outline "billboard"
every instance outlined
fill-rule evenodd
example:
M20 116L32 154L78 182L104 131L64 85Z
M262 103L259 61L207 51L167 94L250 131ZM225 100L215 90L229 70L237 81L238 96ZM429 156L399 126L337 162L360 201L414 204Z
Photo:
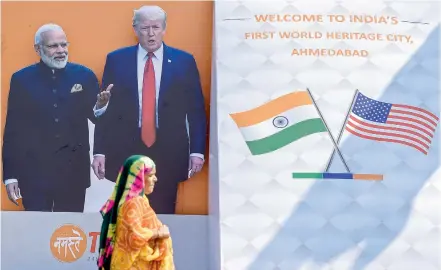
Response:
M439 71L439 7L439 2L400 1L247 1L239 2L221 1L215 3L216 64L217 136L218 140L220 248L223 270L289 269L439 269L439 202L439 155L440 80Z
M133 154L145 154L154 159L158 167L158 188L151 200L160 214L208 214L207 170L207 127L211 63L212 2L149 2L149 6L157 4L167 13L166 24L160 33L164 42L155 59L157 73L164 76L157 78L158 94L156 136L155 144L151 147L145 145L141 138L142 125L131 125L141 117L136 108L142 111L142 104L138 104L139 97L126 93L141 91L143 86L137 86L136 80L144 78L137 71L137 59L129 56L123 58L130 62L116 63L116 67L125 66L128 74L109 75L114 66L107 58L108 54L122 48L135 53L139 50L137 33L142 36L142 29L133 28L134 10L141 8L140 2L89 2L54 2L50 4L41 2L2 2L2 45L2 81L3 153L3 165L2 210L12 210L78 212L98 212L112 192L118 171L126 158ZM109 101L104 113L96 113L97 92L106 90L109 84L113 85ZM61 27L65 35L60 37L36 32L40 27L52 23ZM101 155L105 155L104 177L90 168ZM105 27L97 22L97 13L113 17L112 22ZM74 12L86 12L92 15L79 22ZM64 68L50 68L57 60L69 62ZM180 93L191 93L184 103ZM185 19L191 27L190 31L180 22ZM27 20L18 20L18 13L25 14ZM191 75L195 78L191 82L181 81ZM13 204L14 197L18 198L19 207ZM71 16L62 13L66 10L72 10ZM17 32L15 27L20 27L24 31ZM165 204L169 205L168 209L160 209ZM160 57L164 64L156 62ZM186 66L188 62L192 65L191 69ZM25 170L21 163L27 163Z
M45 213L29 211L23 212L1 212L2 224L1 230L2 236L2 252L1 269L28 269L34 267L51 270L84 269L97 269L98 250L101 224L102 217L97 213L85 213L81 214L67 213ZM208 216L159 215L160 220L168 225L173 239L174 261L177 268L202 270L209 269L208 231L207 226ZM18 251L22 256L16 256ZM31 229L29 224L33 224Z

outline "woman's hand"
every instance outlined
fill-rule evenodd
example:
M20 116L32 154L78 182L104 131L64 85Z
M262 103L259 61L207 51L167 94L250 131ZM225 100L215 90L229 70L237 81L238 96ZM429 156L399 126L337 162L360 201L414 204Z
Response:
M159 229L159 232L160 238L166 238L170 237L170 234L168 226L164 225Z
M166 238L170 237L170 231L166 225L162 225L162 227L157 230L156 231L157 234L155 238Z

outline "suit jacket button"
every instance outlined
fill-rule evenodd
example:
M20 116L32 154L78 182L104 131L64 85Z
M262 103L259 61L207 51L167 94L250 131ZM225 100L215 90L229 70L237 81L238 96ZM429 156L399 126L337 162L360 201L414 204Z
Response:
M52 90L54 94L55 93L58 91L55 89Z
M55 122L59 122L59 119L57 118L54 119Z

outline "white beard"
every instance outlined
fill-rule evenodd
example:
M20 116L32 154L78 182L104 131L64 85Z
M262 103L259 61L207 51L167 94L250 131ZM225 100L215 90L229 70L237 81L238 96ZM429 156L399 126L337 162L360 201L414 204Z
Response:
M53 57L48 57L47 54L46 56L42 50L40 51L41 59L48 67L55 69L61 69L65 67L68 61L68 56L66 53L65 59L62 61L57 60Z

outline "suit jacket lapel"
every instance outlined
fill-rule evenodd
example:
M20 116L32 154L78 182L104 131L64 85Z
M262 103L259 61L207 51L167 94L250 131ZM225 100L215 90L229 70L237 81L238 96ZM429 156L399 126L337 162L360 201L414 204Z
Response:
M127 58L128 63L123 68L123 72L127 72L129 86L128 89L134 89L129 94L133 96L138 101L139 97L138 96L138 89L137 62L137 57L138 45L135 45L130 48L128 57Z
M160 107L163 103L163 101L165 94L169 88L171 82L170 77L171 79L172 68L171 63L172 65L172 56L170 48L164 44L163 45L164 49L163 58L162 70L160 86L158 103Z

